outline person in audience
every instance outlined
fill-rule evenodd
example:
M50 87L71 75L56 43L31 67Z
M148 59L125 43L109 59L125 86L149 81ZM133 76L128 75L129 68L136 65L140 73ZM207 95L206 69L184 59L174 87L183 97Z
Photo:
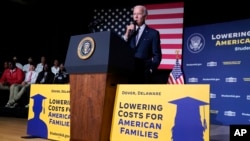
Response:
M42 71L38 73L38 75L36 81L37 84L53 84L54 78L55 75L52 73L51 69L48 64L44 64L44 67Z
M59 67L59 62L56 58L53 63L53 67L52 65L51 70L54 74L55 75L59 72L60 66Z
M69 74L67 73L63 63L62 64L61 62L59 71L60 72L56 73L54 81L54 84L65 84L69 83Z
M44 66L46 63L46 57L44 56L42 56L40 61L41 62L37 64L35 71L38 73L42 71Z
M16 67L15 63L14 61L10 61L8 64L9 68L5 69L0 80L0 89L4 89L9 90L11 85L14 84L19 84L23 81L24 77L24 73L23 72L20 68Z
M4 61L3 68L3 72L4 70L9 68L8 63L8 61Z
M21 68L19 69L23 70L23 65L19 62L18 61L17 57L15 56L14 55L13 60L15 63L16 67Z
M30 85L35 83L37 78L38 74L35 70L35 65L31 63L29 66L29 68L28 72L26 72L24 81L20 84L15 84L12 86L10 87L13 87L13 93L10 93L9 99L7 105L6 103L6 107L13 108L14 108L18 105L18 101L22 96L25 92L26 92L30 93L26 90L29 90Z
M27 64L26 63L23 67L23 71L24 73L28 72L30 68L30 64L33 64L34 67L35 64L33 62L33 58L31 57L29 57L27 61L28 61Z
M16 67L15 63L14 61L10 61L8 64L9 68L4 71L2 76L0 80L0 89L3 90L9 90L11 94L14 90L14 86L18 84L21 84L24 79L24 74L22 70L20 68Z
M8 63L8 61L4 61L3 65L3 69L1 71L0 76L2 76L3 72L7 69L9 68Z

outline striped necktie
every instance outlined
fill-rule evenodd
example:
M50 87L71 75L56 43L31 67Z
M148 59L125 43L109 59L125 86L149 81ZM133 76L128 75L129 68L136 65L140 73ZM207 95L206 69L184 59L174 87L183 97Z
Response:
M28 82L31 82L32 74L32 73L31 71L28 78Z
M139 39L139 35L140 27L138 27L138 29L136 31L136 46L138 43Z

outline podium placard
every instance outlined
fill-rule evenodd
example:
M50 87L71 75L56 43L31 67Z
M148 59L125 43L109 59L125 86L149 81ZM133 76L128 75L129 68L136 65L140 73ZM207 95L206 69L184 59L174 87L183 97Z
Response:
M210 88L209 85L168 85L164 84L158 85L126 85L122 84L118 85L113 113L112 126L111 130L110 141L146 141L161 141L184 140L200 140L209 141L210 122L209 103Z
M29 111L27 125L27 134L31 136L31 141L33 136L35 138L39 137L52 140L69 141L70 137L70 99L69 101L70 95L70 89L69 84L32 84L30 94Z

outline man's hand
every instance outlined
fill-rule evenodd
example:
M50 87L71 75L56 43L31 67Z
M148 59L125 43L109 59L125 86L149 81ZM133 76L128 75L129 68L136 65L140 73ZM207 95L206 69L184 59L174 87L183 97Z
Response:
M126 30L126 31L124 36L127 40L133 31L134 33L135 26L132 22L130 25L127 25Z

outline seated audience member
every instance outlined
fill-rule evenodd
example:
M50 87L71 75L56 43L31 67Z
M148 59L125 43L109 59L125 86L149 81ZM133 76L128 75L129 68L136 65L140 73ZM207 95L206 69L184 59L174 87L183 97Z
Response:
M44 66L46 63L46 57L44 56L42 56L40 61L41 62L37 64L35 71L38 73L42 71Z
M9 90L10 93L13 93L14 89L14 85L21 84L24 79L24 74L22 70L20 68L16 67L15 63L16 62L12 61L8 63L9 67L9 68L4 71L2 76L0 80L0 89L3 90ZM7 106L9 106L8 104Z
M0 76L2 76L3 72L7 69L9 68L8 63L8 61L4 61L3 65L3 69L1 71Z
M34 67L35 65L33 62L33 58L31 57L29 57L27 61L28 61L27 64L26 63L23 67L23 72L25 73L29 71L30 66L31 62Z
M1 89L4 90L10 90L11 93L12 91L12 89L10 87L11 85L16 84L21 84L24 79L24 74L22 70L20 68L16 67L15 63L14 61L10 61L8 64L9 68L5 69L0 80L0 91Z
M56 76L52 73L51 69L48 64L45 64L42 71L38 73L38 75L36 81L37 84L53 84L54 80L54 76Z
M5 61L3 65L3 70L8 69L9 68L8 63L8 61Z
M10 93L9 99L7 105L6 103L6 107L13 108L17 106L18 105L18 101L22 96L25 92L29 92L27 90L30 86L30 85L35 83L37 78L37 74L38 75L36 71L35 70L35 66L32 64L29 65L29 69L28 71L25 75L25 79L24 80L21 84L15 84L10 86L13 87L13 93Z
M65 66L64 68L64 64L61 63L60 66L60 68L58 73L56 73L54 81L54 84L64 84L69 83L69 75L66 71Z
M55 75L59 72L60 66L59 67L59 62L56 58L53 63L53 67L52 65L51 70L54 74Z
M15 63L16 67L21 68L19 69L23 70L23 65L19 62L18 61L17 57L15 56L14 55L13 60Z

